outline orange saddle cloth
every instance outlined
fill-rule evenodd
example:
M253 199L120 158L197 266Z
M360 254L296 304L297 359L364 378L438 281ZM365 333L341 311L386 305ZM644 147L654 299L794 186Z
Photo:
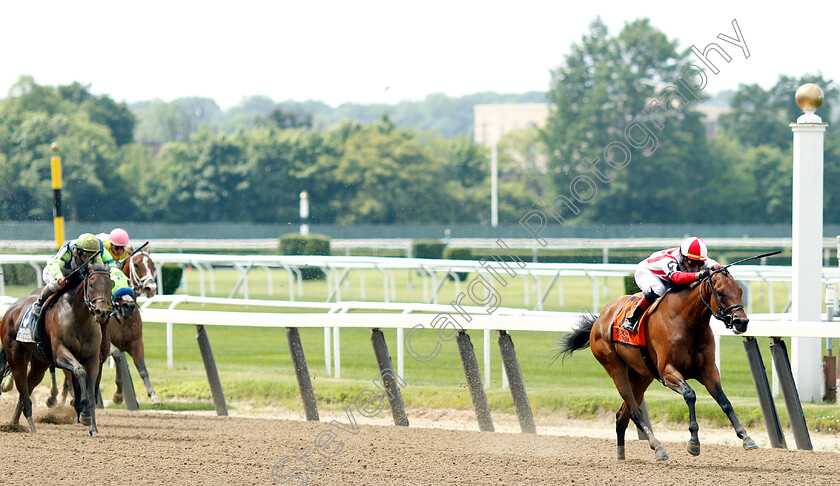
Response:
M621 327L621 323L627 319L634 309L636 302L641 299L643 294L640 292L631 296L624 304L622 308L618 313L612 325L612 341L618 343L638 347L646 345L645 336L645 329L647 318L657 305L652 305L647 309L640 319L637 333L632 333Z

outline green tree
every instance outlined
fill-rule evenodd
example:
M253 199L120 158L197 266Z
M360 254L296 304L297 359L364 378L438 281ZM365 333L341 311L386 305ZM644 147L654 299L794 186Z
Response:
M825 143L824 168L824 224L840 224L840 212L836 211L840 203L840 191L837 190L840 185L840 130L829 131Z
M294 128L312 128L313 124L313 118L311 114L289 111L285 110L281 107L277 106L268 114L268 121L281 129Z
M132 108L137 115L138 121L136 140L156 151L164 144L170 142L184 142L189 140L191 135L198 131L202 127L213 129L221 115L221 110L213 99L198 97L185 97L168 102L158 99L143 103L133 104Z
M328 194L319 192L317 186L311 184L321 176L310 171L309 167L315 167L319 158L326 148L323 137L319 132L299 130L280 130L273 126L257 127L246 134L244 158L242 190L248 195L245 201L247 217L250 221L263 222L297 222L299 218L298 204L300 191L306 190L312 193L313 220L319 220L314 216L324 217L321 197L328 198Z
M318 162L317 172L331 182L319 189L329 191L328 205L337 222L344 224L363 223L410 223L438 221L439 215L447 213L446 201L442 195L442 163L432 158L410 132L396 128L386 115L377 122L368 126L350 125L339 126L330 138L337 148L323 155Z
M566 56L564 65L552 72L549 94L551 108L544 134L545 143L553 150L551 164L561 185L567 181L567 175L572 172L584 157L591 157L612 141L623 139L624 128L637 116L641 114L658 86L673 81L683 56L677 54L675 41L668 40L664 34L650 26L648 19L638 20L626 25L618 37L611 37L606 26L599 17L590 26L589 34L572 47L572 53Z
M246 220L242 189L243 175L242 156L243 150L240 137L227 135L215 136L208 130L202 129L192 138L189 151L184 154L188 157L176 175L176 186L183 189L174 194L174 201L178 211L176 221L233 221L242 219Z
M632 150L626 168L612 171L604 162L603 150L613 141L625 142L625 128L636 119L651 120L646 108L662 87L673 82L686 60L686 53L677 53L675 41L669 39L643 19L626 24L617 37L611 36L603 22L598 18L591 24L589 33L575 45L562 66L553 71L549 96L551 102L550 113L542 138L550 149L549 170L555 184L556 193L570 197L570 184L578 175L588 175L598 186L588 192L594 198L579 206L581 213L573 221L611 223L695 221L714 218L713 214L699 212L694 206L705 197L706 178L725 171L709 153L704 130L697 114L685 103L656 120L663 128L657 132L657 147ZM600 159L607 181L597 180L584 161ZM564 214L572 218L572 211Z
M120 164L120 153L108 126L93 121L89 104L70 97L66 99L58 88L38 85L31 77L22 77L11 90L10 96L0 103L0 150L4 154L5 162L2 174L7 190L0 194L0 208L3 219L45 219L52 211L52 195L49 158L52 154L50 144L57 141L62 149L64 183L63 200L67 219L92 220L110 217L126 209L130 212L130 204L113 205L127 190L114 175L114 168Z
M133 142L136 121L135 115L128 107L125 102L117 103L107 95L96 96L90 93L90 85L83 85L78 82L74 82L69 85L59 86L58 91L63 99L75 103L89 113L92 122L108 127L115 142L119 146Z
M825 94L825 101L817 113L826 121L832 120L833 112L832 100L836 99L838 94L837 86L832 80L828 80L819 75L805 75L801 77L794 77L782 75L771 89L765 90L756 84L746 85L742 83L729 103L734 112L721 115L720 123L725 132L725 136L735 136L744 146L755 147L766 145L776 147L782 150L788 150L791 146L792 136L788 124L794 122L802 114L802 110L796 105L794 95L799 86L812 81L822 88Z

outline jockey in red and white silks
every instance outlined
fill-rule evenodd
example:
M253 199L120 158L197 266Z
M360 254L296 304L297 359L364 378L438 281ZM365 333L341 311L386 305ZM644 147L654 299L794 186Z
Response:
M622 327L632 332L637 332L639 319L647 308L669 288L675 285L686 285L706 277L711 269L719 267L719 263L708 257L706 244L699 238L691 237L684 240L680 246L655 252L638 264L635 274L635 281L643 293L643 297L639 300L631 316L622 323Z

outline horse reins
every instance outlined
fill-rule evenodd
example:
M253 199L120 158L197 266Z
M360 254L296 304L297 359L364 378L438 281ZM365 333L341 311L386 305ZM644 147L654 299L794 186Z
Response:
M711 311L713 316L724 323L727 329L733 328L732 320L734 319L734 312L744 309L742 304L736 304L723 308L722 304L713 287L712 282L712 277L717 273L726 272L728 267L740 264L748 261L775 255L782 253L780 249L746 258L737 261L726 265L711 272L704 280L705 285L709 288L712 300L720 312L715 312L709 304L703 297L703 292L701 287L700 297L705 306ZM720 311L721 307L724 310Z
M711 298L718 310L718 312L715 311L708 302L704 299L702 289L701 287L700 298L704 305L711 311L713 316L724 323L727 329L731 329L733 326L732 321L734 318L734 312L744 309L742 304L734 304L724 308L712 284L712 278L715 274L726 270L723 268L710 273L704 280L704 284L708 287Z

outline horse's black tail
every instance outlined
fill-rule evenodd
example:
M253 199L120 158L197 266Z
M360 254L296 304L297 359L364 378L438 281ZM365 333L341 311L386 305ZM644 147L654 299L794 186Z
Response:
M11 371L6 356L5 349L0 346L0 382L2 382Z
M553 360L561 357L565 359L571 355L574 351L588 347L591 344L589 343L591 330L598 316L590 313L584 313L579 319L576 327L572 332L555 341L558 346L554 355Z

